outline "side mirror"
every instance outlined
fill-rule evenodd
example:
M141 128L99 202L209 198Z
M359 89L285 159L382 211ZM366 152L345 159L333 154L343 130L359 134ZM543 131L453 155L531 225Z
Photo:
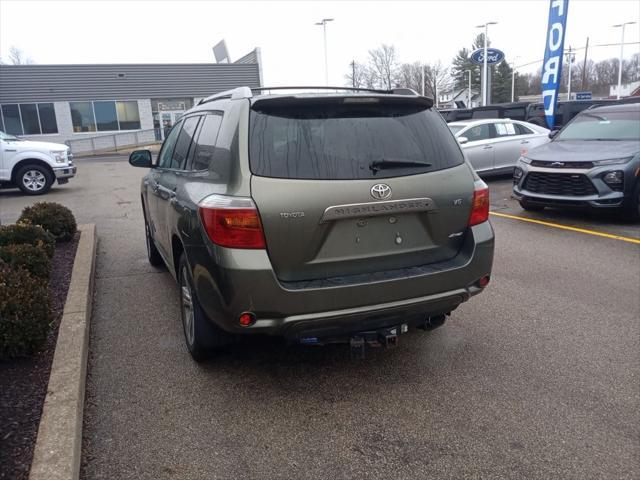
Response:
M152 153L148 150L136 150L131 153L129 157L129 161L130 165L134 167L149 168L153 168L152 159Z
M558 134L560 130L558 129L554 129L550 131L548 135L549 138L552 139Z
M462 137L457 137L458 143L462 145L467 143L469 141L467 137L461 136Z

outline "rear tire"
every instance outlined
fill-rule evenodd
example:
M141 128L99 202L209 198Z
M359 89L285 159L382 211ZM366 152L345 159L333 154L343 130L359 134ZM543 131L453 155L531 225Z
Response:
M519 202L521 207L526 211L531 211L533 212L540 211L544 210L545 207L537 205L533 205L527 202L527 201L522 200L520 201Z
M640 181L637 181L634 189L631 196L623 207L625 215L627 219L635 222L640 221Z
M20 168L16 174L15 181L22 192L28 195L40 195L48 192L52 187L54 179L54 175L48 168L35 164L31 164Z
M230 335L218 328L209 321L200 305L194 288L191 273L184 253L180 256L178 272L179 294L181 310L181 317L186 346L193 359L197 362L201 362L211 357L214 351L230 343Z
M164 266L164 261L160 254L150 233L150 229L148 224L145 219L145 229L146 245L148 260L150 264L155 267L160 267Z

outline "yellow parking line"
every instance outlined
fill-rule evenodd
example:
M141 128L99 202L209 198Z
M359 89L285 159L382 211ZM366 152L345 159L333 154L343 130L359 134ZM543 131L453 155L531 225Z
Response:
M495 212L490 212L491 215L532 223L565 230L603 237L635 244L640 244L640 239L611 234L592 230L585 229L559 224L533 219L531 218Z

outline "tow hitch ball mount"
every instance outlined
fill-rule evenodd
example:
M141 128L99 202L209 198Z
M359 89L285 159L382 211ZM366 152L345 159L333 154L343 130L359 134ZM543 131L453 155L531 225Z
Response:
M398 336L408 332L408 324L402 324L400 325L375 331L360 332L350 337L350 350L351 358L356 359L365 359L365 349L366 345L376 348L381 347L390 348L394 348L398 346Z

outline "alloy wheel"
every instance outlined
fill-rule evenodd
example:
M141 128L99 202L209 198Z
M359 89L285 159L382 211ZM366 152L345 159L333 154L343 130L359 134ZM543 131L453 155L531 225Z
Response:
M181 288L181 296L182 310L183 326L186 338L189 345L193 345L195 337L195 324L193 302L192 293L187 274L186 267L183 267L181 277L182 277Z
M38 170L29 170L24 173L22 179L23 185L29 190L35 192L42 190L46 185L46 178L42 172Z

